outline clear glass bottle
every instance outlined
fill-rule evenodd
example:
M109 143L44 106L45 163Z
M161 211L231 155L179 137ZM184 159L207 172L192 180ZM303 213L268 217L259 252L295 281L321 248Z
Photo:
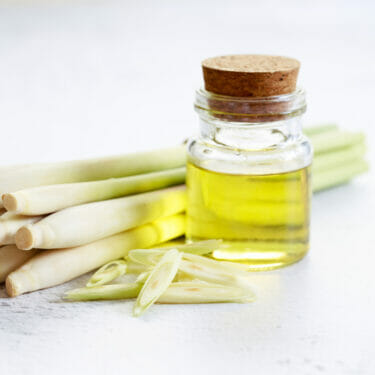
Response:
M312 159L312 149L310 143L302 133L302 116L306 109L305 92L301 89L296 89L293 93L264 97L236 97L215 94L200 88L196 93L195 107L200 119L200 135L189 140L188 149L187 182L188 199L187 220L187 239L198 240L213 238L223 238L223 247L212 254L215 259L240 262L250 265L250 269L259 270L278 268L298 261L306 254L309 246L310 189L310 166Z

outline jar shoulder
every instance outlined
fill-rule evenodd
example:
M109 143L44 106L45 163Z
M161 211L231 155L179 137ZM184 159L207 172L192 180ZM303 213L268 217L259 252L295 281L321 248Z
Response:
M218 172L234 174L270 174L287 172L304 168L310 165L312 161L313 151L312 146L307 137L301 135L293 140L277 146L264 149L248 150L225 147L214 143L208 142L199 137L194 137L190 139L187 146L188 156L188 162L192 163L202 168Z

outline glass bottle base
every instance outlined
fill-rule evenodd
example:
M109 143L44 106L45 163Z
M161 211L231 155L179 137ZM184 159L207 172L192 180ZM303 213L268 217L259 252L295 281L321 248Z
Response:
M247 265L250 271L264 271L276 269L284 267L300 261L307 254L309 246L305 243L280 243L237 241L224 241L223 245L219 249L214 251L211 255L212 258L222 261L230 261ZM188 242L201 241L204 239L197 238L188 240L190 241Z

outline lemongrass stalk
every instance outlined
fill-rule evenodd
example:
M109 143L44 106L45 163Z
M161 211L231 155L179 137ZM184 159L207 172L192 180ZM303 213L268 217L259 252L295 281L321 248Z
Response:
M219 284L205 283L197 281L188 281L186 282L175 282L169 285L168 289L159 297L156 303L167 304L188 304L211 303L225 303L229 302L240 303L247 303L255 300L255 295L251 290L232 286L227 286ZM106 285L89 288L81 288L69 291L65 294L64 299L72 301L114 300L136 298L142 288L142 283L130 283L126 284Z
M0 284L6 279L7 275L15 270L36 254L37 250L33 250L29 252L27 252L20 250L14 245L8 245L0 248Z
M48 216L36 224L23 227L17 233L15 237L17 247L23 250L28 250L32 248L50 249L76 246L95 241L100 239L149 222L159 218L169 216L185 210L186 202L185 186L179 186L131 196L77 206L68 208Z
M362 159L358 159L348 163L344 164L331 169L324 170L314 174L312 181L312 188L313 192L316 192L349 182L352 178L358 175L367 171L369 167L367 162Z
M186 154L184 145L176 147L145 152L141 152L115 156L63 162L33 164L10 167L6 167L0 176L0 194L8 193L31 187L46 185L80 182L101 180L111 178L115 178L181 167L185 165Z
M9 295L13 297L25 293L57 285L73 279L88 272L96 269L110 261L122 258L127 255L128 251L135 248L155 246L158 243L164 242L180 236L185 233L185 216L182 214L162 218L153 222L119 234L85 245L77 247L55 250L43 251L36 255L15 271L8 275L6 282L6 288Z
M313 175L322 171L329 169L333 169L338 166L346 164L363 157L365 155L366 149L365 145L362 141L360 143L331 152L317 154L314 158L312 166L312 171Z
M51 213L69 207L97 201L101 201L119 197L163 188L179 184L183 184L185 180L185 167L149 173L133 176L97 181L43 186L26 189L6 194L3 195L3 203L5 208L9 211L26 215L37 215Z
M324 124L309 126L303 128L303 132L306 136L311 137L318 134L323 133L325 133L338 130L338 126L335 124L331 124L327 123L329 124Z
M313 146L314 152L314 157L319 154L322 153L334 151L343 148L354 145L361 142L364 142L365 137L363 133L357 133L342 131L332 131L327 133L323 132L309 138Z
M15 243L15 235L18 230L22 227L29 224L36 223L44 217L42 216L24 216L6 212L0 216L0 245L13 244Z
M139 316L145 313L159 298L167 289L172 282L176 275L181 261L182 255L177 249L172 249L166 252L150 273L142 287L134 306L133 311L133 316Z
M98 270L94 273L86 285L88 287L98 286L103 285L125 274L127 269L127 265L125 261L121 260L117 260L108 263L103 266Z

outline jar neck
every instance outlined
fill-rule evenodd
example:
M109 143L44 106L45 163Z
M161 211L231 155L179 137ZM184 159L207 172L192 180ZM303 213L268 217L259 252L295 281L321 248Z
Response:
M273 122L259 124L229 123L218 120L210 121L201 118L200 123L200 136L206 142L214 145L248 151L255 150L273 149L283 145L298 141L302 135L302 126L301 115L291 119Z
M303 90L299 89L290 94L269 97L255 98L248 97L242 98L217 95L201 89L196 92L195 108L200 118L200 134L204 141L213 145L249 151L275 148L298 140L302 135L302 116L306 109L305 94Z

